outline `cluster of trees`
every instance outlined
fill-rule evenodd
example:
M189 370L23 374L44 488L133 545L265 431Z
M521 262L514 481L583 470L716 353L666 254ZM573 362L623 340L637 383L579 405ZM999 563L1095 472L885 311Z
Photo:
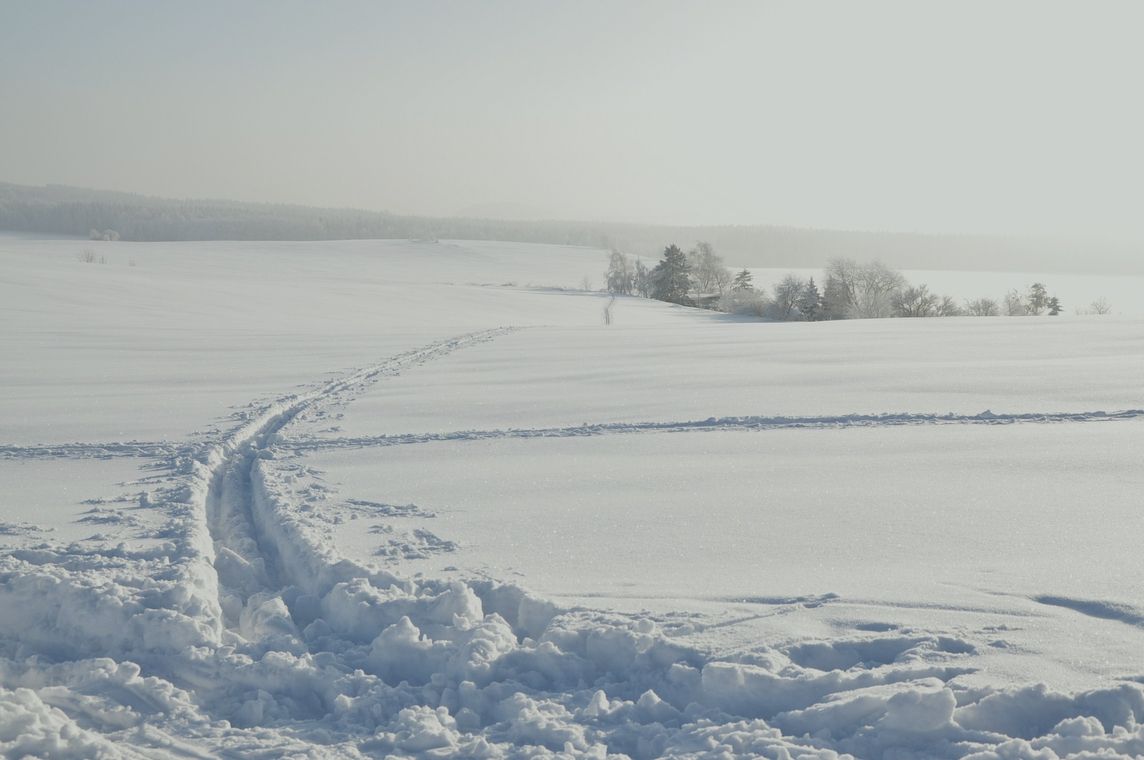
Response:
M606 288L614 295L633 295L685 305L709 306L732 286L733 277L709 244L702 242L686 254L676 245L668 246L654 268L648 269L640 259L630 257L616 250L612 251L606 276Z
M901 273L877 261L862 264L845 258L831 259L821 277L822 288L812 277L805 279L790 273L768 289L755 287L751 271L744 269L734 274L708 243L701 242L685 253L675 244L668 246L654 268L648 269L640 259L612 250L606 276L607 290L615 295L636 295L668 302L786 321L807 321L898 317L996 316L1058 315L1063 307L1058 297L1049 294L1043 283L1034 283L1025 294L1012 291L1000 302L984 297L959 304L953 297L931 292L926 284L911 285Z
M1004 301L1004 313L1008 316L1036 316L1046 313L1053 316L1059 315L1061 308L1061 304L1058 298L1048 294L1044 285L1040 283L1033 283L1026 295L1014 290L1006 294Z

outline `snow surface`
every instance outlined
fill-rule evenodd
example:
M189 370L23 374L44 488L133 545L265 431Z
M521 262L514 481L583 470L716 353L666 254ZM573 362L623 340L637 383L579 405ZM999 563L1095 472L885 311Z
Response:
M761 324L635 299L617 301L613 327L601 324L606 296L572 290L586 274L599 283L605 252L585 248L453 242L135 244L3 239L0 250L0 754L11 757L507 757L628 755L632 757L1134 757L1144 754L1144 592L1139 564L1144 322L1125 318L895 320L820 324ZM82 264L75 254L92 245L108 263Z

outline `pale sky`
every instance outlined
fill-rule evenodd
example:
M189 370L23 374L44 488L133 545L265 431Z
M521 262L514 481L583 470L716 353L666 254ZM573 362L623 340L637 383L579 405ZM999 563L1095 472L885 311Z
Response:
M1144 117L1140 80L1144 70L1144 4L1133 2L590 2L203 2L71 2L0 0L0 181L30 184L59 183L177 197L218 197L447 215L502 207L550 217L694 224L751 223L875 230L1108 236L1144 240Z

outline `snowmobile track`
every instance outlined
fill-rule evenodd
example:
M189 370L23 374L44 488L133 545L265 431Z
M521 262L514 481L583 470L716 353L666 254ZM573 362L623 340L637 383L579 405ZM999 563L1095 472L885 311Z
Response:
M502 439L561 438L588 437L618 434L704 432L747 430L752 431L795 429L822 429L944 425L994 425L1105 422L1144 419L1144 408L1115 411L1022 413L995 413L988 411L973 415L965 414L896 413L819 416L742 416L679 421L627 422L608 422L565 427L470 430L440 433L405 434L351 437L299 439L289 441L289 445L298 450L380 447L439 442Z
M379 363L352 372L304 393L283 397L265 407L249 421L205 453L207 487L203 506L207 525L214 548L213 564L218 577L218 594L225 627L236 631L243 606L254 594L283 588L278 558L280 552L271 533L261 530L251 511L254 494L254 468L281 430L306 410L356 392L381 379L445 356L463 348L489 341L515 328L496 328L448 338L397 355Z

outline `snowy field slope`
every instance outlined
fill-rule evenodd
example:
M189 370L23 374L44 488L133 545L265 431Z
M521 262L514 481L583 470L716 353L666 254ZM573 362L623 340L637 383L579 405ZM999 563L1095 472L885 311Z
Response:
M627 755L633 757L1135 757L1144 754L1144 589L1141 576L1144 323L1134 318L946 319L804 324L759 324L642 300L620 299L611 328L600 319L606 296L570 289L605 266L601 250L493 243L407 242L123 244L0 239L0 755L15 757L506 757ZM76 260L90 246L107 264Z

